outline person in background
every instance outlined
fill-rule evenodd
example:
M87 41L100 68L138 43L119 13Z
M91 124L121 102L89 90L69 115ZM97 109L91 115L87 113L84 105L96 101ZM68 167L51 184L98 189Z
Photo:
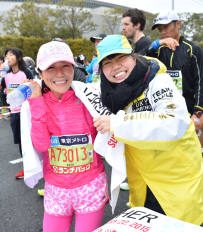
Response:
M0 106L4 106L4 97L5 93L4 95L4 90L1 85L1 81L3 77L1 77L1 72L0 74ZM4 63L4 56L0 55L0 65Z
M31 71L27 68L20 49L15 47L11 47L5 50L5 57L8 62L8 64L10 67L6 75L4 80L1 82L1 86L6 89L6 94L8 94L17 88L24 80L29 79L33 79L33 77ZM22 157L21 141L20 124L20 114L21 106L19 107L11 108L11 119L10 124L12 129L14 140L14 144L18 144L21 156ZM24 176L24 171L22 168L22 171L21 171L14 176L17 178L23 178ZM1 71L5 69L5 65L1 63L0 70Z
M39 73L37 71L37 69L36 69L34 60L30 57L23 57L24 60L28 69L31 71L34 78L35 79L37 79L39 77Z
M125 144L125 151L127 175L130 188L130 208L141 206L145 207L157 212L180 220L198 225L202 225L203 219L203 166L201 148L195 129L194 123L189 116L185 100L174 84L171 78L166 72L166 67L158 59L140 56L132 52L131 47L123 35L110 35L103 40L97 47L99 68L101 72L101 88L102 104L110 109L113 114L109 116L100 116L94 118L94 125L99 133L112 132L116 140L121 141Z
M180 30L181 24L179 17L176 11L172 10L163 10L154 20L154 24L151 29L154 30L157 28L160 35L161 39L155 41L150 45L143 49L139 54L146 55L152 57L158 58L167 68L167 72L171 77L180 93L182 94L185 99L188 111L195 125L196 133L199 134L200 126L203 130L203 65L203 51L201 47L196 43L192 41L187 40L180 34ZM203 132L199 138L203 147Z
M86 70L85 64L87 60L87 56L86 55L81 53L81 54L78 55L76 59L77 68L81 70L84 74L83 73L83 77L85 73L85 81L82 82L86 83L86 77L88 76L88 72ZM75 75L77 76L81 73L77 73Z
M94 55L93 53L92 60L97 57L97 56L96 52Z
M134 53L138 53L141 50L147 46L151 44L151 40L146 36L144 35L143 31L145 27L146 21L146 17L143 11L136 8L134 9L130 9L126 11L123 15L123 30L125 35L128 39L132 39L134 42Z
M91 83L92 81L92 74L89 74L89 75L86 80L86 83ZM92 60L96 58L97 56L96 52L94 55L93 53ZM85 65L89 66L90 65L88 61L86 61Z
M6 101L6 88L4 88L1 86L1 82L4 83L5 81L5 76L3 76L1 78L1 71L0 74L0 106L9 106L9 105ZM0 65L4 63L5 62L5 58L4 56L0 56ZM10 109L2 109L1 112L3 114L10 112ZM10 115L6 116L4 116L4 120L10 120ZM3 74L5 75L5 73Z
M100 85L100 76L98 72L98 66L97 61L98 63L98 57L97 57L93 59L89 65L88 65L87 61L85 65L86 65L86 71L91 74L93 75L87 79L89 80L87 80L87 81L94 84L98 89ZM104 34L99 34L98 36L90 37L90 41L94 43L95 44L95 48L96 50L96 46L108 35Z

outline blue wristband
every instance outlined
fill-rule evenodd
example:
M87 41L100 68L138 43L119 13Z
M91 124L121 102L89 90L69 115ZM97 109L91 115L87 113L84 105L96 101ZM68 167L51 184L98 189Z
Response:
M152 46L156 51L160 46L160 42L159 44L160 39L157 40L153 42L152 41Z

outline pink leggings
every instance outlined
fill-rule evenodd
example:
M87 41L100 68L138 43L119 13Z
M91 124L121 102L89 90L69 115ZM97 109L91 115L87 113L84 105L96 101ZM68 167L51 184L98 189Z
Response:
M105 204L101 209L93 213L80 214L76 214L75 217L75 232L91 232L95 230L101 226L103 216L105 208ZM44 211L43 230L43 232L56 232L60 231L61 232L69 232L71 227L73 216L63 217L51 216Z

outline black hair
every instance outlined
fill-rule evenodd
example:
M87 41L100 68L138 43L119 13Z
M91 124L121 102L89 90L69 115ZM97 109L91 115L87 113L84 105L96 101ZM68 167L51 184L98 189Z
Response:
M5 61L5 57L1 55L0 56L0 60L3 60L3 63Z
M175 20L171 21L173 22L176 27L176 22L179 20Z
M97 57L97 54L95 53L92 55Z
M41 74L42 74L42 70L39 68L37 68L38 72Z
M133 24L133 26L136 26L139 22L140 24L140 31L143 31L145 27L146 21L146 17L143 11L136 8L134 9L130 9L125 12L122 16L124 17L122 18L126 17L130 17L131 21Z
M19 70L23 71L27 68L24 60L23 59L22 51L18 48L14 47L9 47L11 48L7 48L5 52L5 56L9 53L7 52L11 52L14 56L15 55L18 62L18 66ZM12 71L12 67L10 67L8 71L9 72L11 72Z

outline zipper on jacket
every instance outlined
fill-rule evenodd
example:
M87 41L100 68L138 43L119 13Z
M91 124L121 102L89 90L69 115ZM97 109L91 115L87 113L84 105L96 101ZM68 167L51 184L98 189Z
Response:
M171 56L170 63L170 67L172 67L172 61L174 53L173 51Z

